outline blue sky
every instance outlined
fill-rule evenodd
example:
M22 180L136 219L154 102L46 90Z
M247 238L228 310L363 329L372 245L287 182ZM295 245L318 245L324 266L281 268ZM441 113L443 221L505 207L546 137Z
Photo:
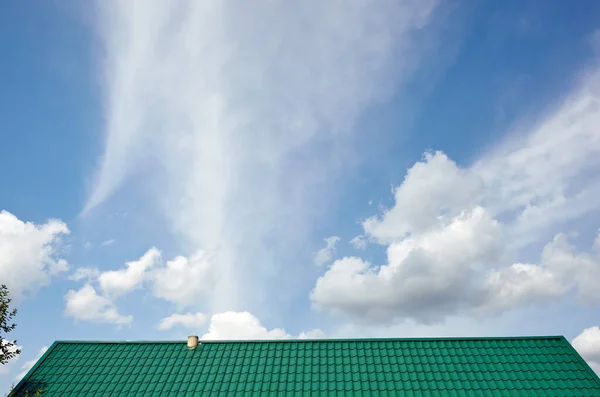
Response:
M595 197L600 191L600 65L600 4L594 1L566 2L399 2L382 0L373 4L357 1L345 6L308 2L293 7L282 1L251 7L230 2L184 2L175 4L110 2L84 7L75 2L10 3L0 16L0 119L2 123L0 157L0 281L11 287L19 313L14 336L24 351L19 359L0 369L0 387L5 388L55 339L184 339L189 333L211 338L328 337L565 334L596 369L600 364L600 331L597 317L600 285L599 209Z

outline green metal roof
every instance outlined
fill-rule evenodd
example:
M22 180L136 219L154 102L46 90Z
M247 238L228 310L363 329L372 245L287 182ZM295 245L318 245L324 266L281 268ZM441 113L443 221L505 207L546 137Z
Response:
M43 388L43 396L189 396L203 394L228 395L255 394L299 395L303 394L381 396L600 396L600 380L563 336L548 337L392 339L254 341L204 341L192 351L188 349L185 341L171 342L55 342L16 387L16 396Z

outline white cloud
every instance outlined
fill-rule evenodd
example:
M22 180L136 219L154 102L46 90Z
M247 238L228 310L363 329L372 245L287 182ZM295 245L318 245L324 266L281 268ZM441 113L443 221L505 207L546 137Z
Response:
M570 244L566 235L561 233L555 236L552 242L545 247L542 253L542 264L559 277L563 282L569 286L576 285L578 290L578 294L581 299L591 304L600 301L600 235L597 236L594 243L592 253L581 252L574 246Z
M202 339L209 340L232 340L247 339L251 340L266 339L286 339L292 337L283 330L285 329L279 328L268 330L260 323L259 319L248 312L224 312L212 315L208 332L202 336Z
M274 339L288 339L294 337L286 332L283 328L276 328L269 330L262 325L257 317L248 312L224 312L212 315L208 331L200 338L206 340L251 340ZM301 333L298 337L303 339L312 338L323 338L325 335L322 330L317 329Z
M111 323L119 325L129 325L133 320L132 316L124 316L119 314L114 301L117 298L137 288L141 287L144 281L151 281L150 270L161 263L161 252L155 248L151 248L138 260L125 263L125 268L118 270L110 270L101 272L96 268L77 268L68 278L73 281L85 280L86 284L79 290L69 290L65 297L66 305L65 314L79 320L103 323ZM92 284L98 282L102 294L98 293Z
M110 239L103 241L101 244L101 246L109 246L115 243L116 240L114 239Z
M26 291L33 292L40 287L48 285L53 276L68 269L68 264L64 259L58 258L61 237L70 233L67 225L59 220L52 219L43 224L37 225L30 222L23 222L9 212L2 210L0 214L0 283L7 284L13 296L17 299Z
M179 256L167 262L165 266L155 269L152 275L154 283L153 288L153 292L154 296L168 300L181 306L192 305L197 304L204 293L211 289L212 285L212 276L213 268L211 262L211 256L204 252L199 252L188 258L187 257Z
M516 212L502 223L494 217L499 214L488 200L487 181L471 168L461 168L441 152L426 153L424 158L407 171L407 175L402 184L394 190L395 204L381 215L369 218L363 224L366 235L387 247L387 264L377 267L359 258L346 258L336 261L324 275L318 279L310 297L316 307L347 315L364 322L385 322L409 318L424 322L440 321L452 314L465 313L483 315L532 303L538 303L562 297L575 289L583 301L594 303L600 298L600 254L581 252L567 241L567 236L559 233L543 250L539 264L513 263L511 259L519 253L519 230L523 218ZM595 243L596 251L600 244L600 236Z
M314 259L316 264L319 266L321 266L331 261L333 253L335 252L335 247L340 238L336 236L332 236L323 240L326 242L326 246L318 251L317 252Z
M595 326L582 330L582 333L575 337L572 342L573 347L577 350L595 372L600 376L600 327L596 326Z
M65 296L66 306L65 311L65 315L72 317L78 320L83 320L98 323L108 323L115 324L119 326L132 324L133 318L131 315L126 316L119 314L113 302L109 299L98 294L92 285L86 283L80 290L69 290Z
M483 180L473 173L466 169L460 168L442 152L425 153L423 161L417 163L409 169L402 184L394 190L395 205L380 217L373 217L366 220L363 225L366 233L384 243L389 243L405 237L409 234L421 233L437 227L465 211L469 211L480 203L482 194Z
M358 235L356 236L350 240L350 243L354 248L363 250L365 249L367 245L367 241L364 235Z
M600 257L598 251L593 254L580 251L574 246L569 243L566 235L561 233L555 236L553 240L543 248L540 265L524 264L513 264L512 266L494 271L488 277L486 286L491 296L488 303L489 307L498 309L514 307L523 302L545 301L562 297L569 291L576 289L581 300L593 304L597 303L600 297ZM598 236L594 245L596 250L600 236Z
M470 166L459 166L441 152L428 153L408 171L402 184L394 189L395 204L381 214L367 219L363 224L366 237L387 247L388 264L378 267L357 258L346 258L336 262L317 282L310 296L315 306L369 321L413 318L419 321L440 320L453 313L475 312L483 314L564 297L574 290L582 301L595 304L600 298L600 263L597 238L594 253L582 252L567 241L567 236L559 232L544 249L538 264L515 261L531 243L542 243L557 233L567 223L599 209L600 181L600 135L597 130L600 120L600 69L594 68L567 97L533 125L520 126L502 143L493 148ZM496 224L501 234L488 233L495 228L478 231L468 222L457 223L456 219L482 210L489 226ZM441 230L446 238L440 243Z
M70 280L76 281L85 280L86 284L78 291L70 290L65 297L67 303L65 313L77 319L98 322L106 322L118 324L129 324L132 320L132 316L123 316L118 314L115 304L116 299L138 288L148 288L155 297L165 299L181 307L198 303L203 294L211 289L211 269L210 255L200 252L188 258L179 256L170 261L163 263L161 252L153 247L137 260L125 263L124 268L117 270L110 270L102 272L95 268L79 268L69 276ZM187 317L178 314L162 320L161 327L172 326L178 321L184 326L186 321L192 321ZM98 282L100 295L92 284ZM196 324L201 320L198 316Z
M125 263L126 268L119 270L102 272L98 278L99 283L104 293L109 296L113 297L117 297L126 293L140 286L148 271L156 265L161 260L161 254L159 250L155 248L151 248L138 260Z
M581 79L581 84L562 102L531 128L521 126L502 144L494 148L473 165L472 170L484 179L486 186L486 199L491 210L495 213L517 213L514 227L517 241L523 244L535 241L537 237L555 226L580 217L588 212L599 208L600 203L597 199L600 188L600 181L597 177L600 171L600 135L597 128L600 122L600 69L596 68Z
M600 293L600 257L598 252L590 253L580 251L568 242L566 234L559 234L543 248L539 264L515 263L507 267L501 253L503 242L499 237L497 221L487 218L476 227L464 216L460 227L456 220L442 231L432 232L405 239L388 247L388 264L377 268L359 258L351 257L336 261L326 273L318 279L310 297L317 308L327 309L337 314L345 314L366 323L392 322L396 319L412 319L424 323L439 321L452 314L487 315L514 308L562 298L572 291L576 291L580 299L592 305L597 304ZM598 249L599 235L593 248ZM476 212L483 211L479 206Z
M168 330L174 327L179 326L192 330L197 330L205 324L206 320L206 316L200 312L196 313L173 314L161 320L158 326L158 329L163 330Z
M485 305L486 310L490 309L501 310L512 308L517 306L524 302L530 303L540 301L545 301L549 299L562 297L569 288L555 274L542 266L533 264L525 264L517 263L508 267L504 267L489 274L486 281L486 289L489 293L490 297Z
M79 267L75 269L75 270L68 278L73 281L78 281L85 280L90 281L96 279L100 275L100 271L96 268Z
M365 2L289 2L278 0L249 4L234 2L103 2L99 14L99 30L106 47L103 79L106 83L106 149L86 211L100 204L134 174L160 158L161 177L151 178L163 194L157 195L174 232L181 234L184 246L215 251L216 274L213 310L222 310L254 297L260 279L256 274L295 255L281 241L294 241L301 245L334 186L332 182L350 153L354 123L364 110L391 93L418 65L424 42L432 32L428 28L437 2L418 0L399 2L388 0L367 7Z
M42 356L48 349L48 347L47 346L43 346L39 351L35 358L24 363L22 367L21 366L22 371L16 376L16 381L20 381L35 364Z
M320 329L314 329L306 332L302 332L298 335L298 339L322 339L326 338L326 336L325 332Z
M449 220L447 224L392 244L387 249L388 264L377 268L359 258L350 257L335 261L328 271L317 280L311 299L317 308L329 309L336 313L348 314L361 321L389 322L399 317L410 317L425 322L437 321L447 315L475 305L480 301L482 292L478 290L476 283L476 270L495 262L501 257L502 233L500 225L487 214L483 208L477 207L471 211L463 213Z

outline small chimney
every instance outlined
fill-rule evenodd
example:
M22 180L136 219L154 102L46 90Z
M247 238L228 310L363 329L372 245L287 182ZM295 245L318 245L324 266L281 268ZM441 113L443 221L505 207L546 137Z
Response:
M188 336L188 340L187 343L188 349L194 349L198 344L198 336Z

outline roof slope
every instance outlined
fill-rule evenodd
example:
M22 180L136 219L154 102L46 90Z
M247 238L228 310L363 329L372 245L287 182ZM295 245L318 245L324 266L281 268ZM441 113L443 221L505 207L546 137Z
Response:
M202 394L304 394L313 393L337 395L464 396L600 396L600 381L563 336L553 337L492 338L397 339L248 341L202 342L196 349L188 350L185 342L55 342L15 389L17 395L23 395L26 390L44 389L43 396L188 396Z

